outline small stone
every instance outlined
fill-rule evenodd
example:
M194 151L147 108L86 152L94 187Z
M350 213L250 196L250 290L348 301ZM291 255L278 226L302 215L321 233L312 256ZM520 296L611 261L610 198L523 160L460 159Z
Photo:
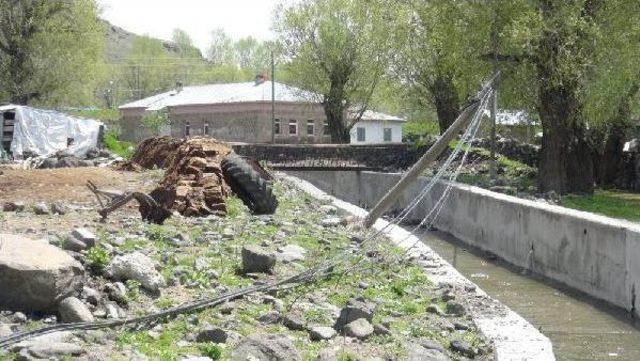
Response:
M227 302L223 304L219 307L219 309L220 313L224 315L228 315L232 313L235 309L236 306L234 302Z
M355 244L360 244L364 242L364 238L362 236L358 235L352 235L350 238L352 242L357 243Z
M380 336L386 336L391 334L391 331L386 327L381 324L377 324L375 325L374 326L374 334Z
M200 331L196 336L196 341L202 343L206 342L217 343L226 343L228 336L228 332L220 328L216 327L209 327L211 328L206 328Z
M297 331L301 331L305 329L306 327L306 323L303 317L298 313L294 312L291 312L286 315L285 316L283 320L283 325L289 329L292 330Z
M225 239L231 239L235 237L235 233L233 229L228 227L223 229L222 236Z
M337 332L332 328L330 327L320 326L317 326L310 328L309 333L310 338L312 341L316 341L329 340L336 336Z
M59 201L58 201L51 203L51 210L53 214L64 215L66 214L68 210L66 205L63 203Z
M341 310L340 315L334 326L335 330L341 331L345 325L358 319L363 318L370 322L373 318L375 308L375 304L365 302L358 300L350 300L345 307Z
M62 248L69 251L76 252L80 252L87 249L87 244L79 240L74 237L68 237L63 243Z
M444 314L438 305L432 304L431 304L426 307L426 312L438 315L444 315Z
M33 210L36 215L48 215L50 214L50 210L47 204L42 202L39 202L33 205Z
M28 318L27 317L24 313L20 312L16 312L15 314L14 312L12 319L14 323L18 323L21 324L27 322Z
M89 248L95 247L97 239L96 235L92 232L85 228L77 228L75 229L74 229L71 235L76 239L84 243Z
M464 331L469 330L469 326L468 325L457 322L454 323L454 327L456 330L460 330Z
M142 287L152 292L156 292L167 284L161 274L157 271L153 262L149 257L140 252L134 252L124 255L115 257L107 267L107 273L117 280L134 280L139 281Z
M279 260L284 263L289 263L299 261L303 261L305 258L306 249L302 247L295 245L287 245L279 249L279 253L276 255Z
M467 343L463 341L455 340L454 340L450 342L450 346L451 350L470 358L474 358L476 355L476 351Z
M100 301L102 297L102 295L96 290L92 288L85 286L84 285L82 293L82 297L90 303L94 305L97 305Z
M73 297L69 297L60 302L58 307L58 311L60 314L62 322L66 323L85 322L93 322L94 318L93 316L87 307L82 301L77 298Z
M279 322L281 318L281 315L276 311L270 311L266 313L261 315L257 318L258 321L264 324L275 324Z
M105 290L111 300L121 303L127 303L128 299L127 298L127 290L125 285L121 282L117 282L113 283L107 283L105 286Z
M24 356L28 355L37 359L59 359L63 357L76 356L80 356L86 352L84 348L76 344L55 342L49 343L40 342L34 344L29 347L22 350L20 355Z
M360 318L344 326L344 330L346 335L352 337L360 339L365 339L373 333L374 329L372 325L364 318Z
M291 339L285 335L277 334L255 334L246 337L239 342L232 351L230 357L231 360L279 360L283 361L294 360L298 360L300 357L299 353Z
M276 258L274 254L262 248L254 246L245 246L242 250L242 268L245 273L272 273L276 262Z
M342 219L338 217L328 217L330 218L326 218L321 221L321 225L326 228L333 227L335 227L341 224L342 223Z
M466 312L465 307L460 303L452 301L448 301L446 305L446 310L448 314L453 315L459 317L464 316Z
M433 349L444 353L445 349L441 344L436 341L430 339L422 338L424 339L420 339L417 341L420 346L426 349Z

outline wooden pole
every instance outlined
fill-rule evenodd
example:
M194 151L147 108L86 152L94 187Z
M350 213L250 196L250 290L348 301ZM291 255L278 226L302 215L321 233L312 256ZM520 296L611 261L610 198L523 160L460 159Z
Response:
M468 105L462 112L455 121L445 132L401 179L378 203L369 213L364 221L364 226L367 228L371 227L393 204L410 184L414 182L424 171L430 165L445 151L449 144L468 123L471 117L477 110L483 98L486 94L492 88L500 75L498 71L477 95L472 104Z

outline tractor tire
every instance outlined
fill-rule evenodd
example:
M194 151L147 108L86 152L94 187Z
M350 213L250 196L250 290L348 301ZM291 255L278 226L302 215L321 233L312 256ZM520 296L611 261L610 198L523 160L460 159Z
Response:
M274 214L278 205L278 202L272 191L272 182L265 178L263 174L257 170L248 161L237 155L233 154L228 156L222 161L221 166L225 179L231 189L243 202L250 210L254 214Z

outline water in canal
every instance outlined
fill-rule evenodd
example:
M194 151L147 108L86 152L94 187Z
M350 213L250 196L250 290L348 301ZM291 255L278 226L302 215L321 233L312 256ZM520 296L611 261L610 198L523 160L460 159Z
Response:
M625 312L604 306L588 298L549 284L535 277L523 275L521 271L495 261L482 257L479 252L467 250L465 246L446 235L431 232L422 234L423 241L449 262L465 276L477 284L490 295L509 307L542 331L552 341L555 355L558 360L640 360L640 330Z

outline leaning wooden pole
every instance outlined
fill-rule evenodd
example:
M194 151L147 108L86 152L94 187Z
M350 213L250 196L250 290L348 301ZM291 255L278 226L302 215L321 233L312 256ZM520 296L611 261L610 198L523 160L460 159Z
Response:
M364 226L368 228L372 226L397 200L407 187L417 179L424 171L429 166L447 149L448 145L469 122L471 117L477 110L484 96L494 87L500 76L500 72L496 72L492 77L484 86L470 103L466 106L458 117L454 122L430 148L399 181L377 204L369 213L364 221Z

